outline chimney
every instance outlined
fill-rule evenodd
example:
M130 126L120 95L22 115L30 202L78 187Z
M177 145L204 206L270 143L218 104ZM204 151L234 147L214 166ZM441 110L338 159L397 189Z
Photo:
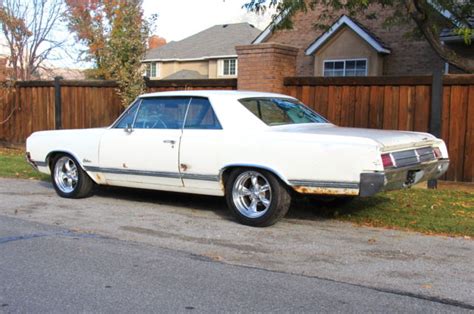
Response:
M148 49L154 49L162 46L166 44L166 39L160 37L156 35L152 35L152 36L148 38Z

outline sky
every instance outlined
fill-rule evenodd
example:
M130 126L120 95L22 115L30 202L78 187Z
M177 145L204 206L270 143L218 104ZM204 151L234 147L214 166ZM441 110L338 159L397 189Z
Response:
M241 7L249 0L148 0L144 0L143 8L146 16L153 14L158 14L157 27L155 33L168 41L177 41L187 37L217 24L224 24L244 22L249 22L258 28L263 30L270 22L272 13L268 12L263 16L259 16L253 13L249 13Z
M158 14L158 18L156 22L156 27L153 33L169 41L178 41L215 25L220 24L225 24L247 22L262 30L266 27L271 20L272 12L268 12L264 15L257 15L247 11L241 7L249 0L144 0L143 5L144 14L147 18L153 14ZM52 60L48 60L43 64L48 67L54 67L80 69L90 68L93 64L86 62L82 62L78 61L79 52L85 48L74 41L74 35L69 32L65 26L55 32L54 37L67 39L67 45L64 50L56 51L52 56ZM0 55L5 48L3 44L4 40L0 39Z

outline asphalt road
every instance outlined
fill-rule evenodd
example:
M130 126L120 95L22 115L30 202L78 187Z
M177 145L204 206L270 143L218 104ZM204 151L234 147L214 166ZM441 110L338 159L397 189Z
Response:
M379 291L364 287L315 278L230 265L192 254L137 243L106 238L98 235L75 233L65 229L0 216L0 311L8 313L81 312L121 312L125 313L166 312L326 312L468 312L467 309L409 296Z
M59 199L49 183L25 180L0 179L0 312L57 312L98 311L102 312L197 311L215 312L230 311L286 311L299 312L310 311L445 312L474 310L474 241L460 238L435 237L391 230L355 227L351 224L322 219L306 208L292 208L288 217L271 228L251 228L237 224L228 214L223 200L218 198L122 189L101 189L96 196L81 200Z

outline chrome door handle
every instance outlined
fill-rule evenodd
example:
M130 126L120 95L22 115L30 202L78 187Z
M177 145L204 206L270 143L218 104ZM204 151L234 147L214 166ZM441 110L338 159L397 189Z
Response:
M171 144L172 145L176 144L176 141L174 140L164 140L163 143Z

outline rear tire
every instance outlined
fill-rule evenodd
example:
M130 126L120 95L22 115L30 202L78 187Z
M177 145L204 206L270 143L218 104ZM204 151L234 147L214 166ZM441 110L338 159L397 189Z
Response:
M62 154L55 157L52 163L51 171L52 181L54 187L58 195L65 198L83 198L91 195L94 187L94 183L85 171L81 167L77 161L71 156L66 154Z
M289 209L291 201L291 196L285 185L274 175L268 171L257 169L246 169L240 168L231 172L230 176L226 182L225 193L228 206L238 221L243 224L258 227L266 227L274 224L286 215Z

